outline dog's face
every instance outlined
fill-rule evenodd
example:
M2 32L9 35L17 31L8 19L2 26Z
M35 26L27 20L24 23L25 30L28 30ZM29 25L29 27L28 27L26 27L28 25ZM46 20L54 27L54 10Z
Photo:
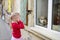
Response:
M46 24L47 23L47 19L45 17L41 17L39 20L41 24Z
M43 23L46 21L44 19L40 19L40 23L44 24Z

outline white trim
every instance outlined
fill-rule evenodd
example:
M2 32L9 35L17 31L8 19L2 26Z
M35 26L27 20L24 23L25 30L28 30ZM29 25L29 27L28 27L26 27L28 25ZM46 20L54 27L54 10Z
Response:
M31 30L35 31L40 34L44 36L53 40L60 40L60 32L55 31L44 28L39 26L35 25L35 27L31 27Z
M51 29L52 25L52 1L54 0L48 0L48 29L52 30Z
M36 0L34 0L34 25L36 25Z
M50 30L48 28L45 28L41 26L36 25L34 26L45 30ZM60 32L53 30L51 30L50 31L58 33L59 35L60 33Z

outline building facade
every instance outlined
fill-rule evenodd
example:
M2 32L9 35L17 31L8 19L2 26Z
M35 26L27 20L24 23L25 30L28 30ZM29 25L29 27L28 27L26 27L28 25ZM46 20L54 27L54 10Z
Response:
M37 39L40 40L41 39L41 40L60 40L60 0L16 0L15 1L13 0L12 6L11 6L12 8L11 8L11 12L19 12L20 13L21 17L20 17L21 19L24 22L24 24L28 24L28 27L30 27L29 29L26 29L30 35L32 36L32 40L37 40ZM5 0L5 5L4 5L4 9L7 10L7 8L8 6L6 6L6 5L9 5L7 4L8 2L7 0ZM8 19L7 16L10 16L8 14L5 14L5 19L9 21ZM36 39L34 39L34 36ZM33 35L32 35L33 32ZM38 35L36 36L36 35ZM29 30L30 29L30 30ZM33 31L32 30L33 30ZM38 37L37 37L38 36Z

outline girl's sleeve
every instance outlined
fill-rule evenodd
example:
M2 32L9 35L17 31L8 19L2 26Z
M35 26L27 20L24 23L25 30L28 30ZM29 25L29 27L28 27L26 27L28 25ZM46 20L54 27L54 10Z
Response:
M18 21L18 23L20 27L20 29L24 29L24 25L22 21Z

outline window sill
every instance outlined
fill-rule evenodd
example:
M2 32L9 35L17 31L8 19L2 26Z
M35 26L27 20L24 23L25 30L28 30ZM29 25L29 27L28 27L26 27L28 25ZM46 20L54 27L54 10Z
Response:
M53 40L60 40L60 32L58 32L51 30L46 29L48 28L36 27L31 27L31 31L32 30L44 36Z
M60 32L56 32L52 30L49 30L44 28L44 29L39 27L30 27L30 28L26 28L27 31L29 32L32 32L34 34L37 33L38 35L37 36L42 35L42 36L39 36L43 38L45 37L45 38L48 38L53 40L60 40L60 36L59 36L60 35ZM43 36L43 37L42 36Z
M51 39L35 31L30 28L35 28L33 27L26 27L25 30L26 31L31 34L32 34L36 37L41 38L45 40L51 40Z

